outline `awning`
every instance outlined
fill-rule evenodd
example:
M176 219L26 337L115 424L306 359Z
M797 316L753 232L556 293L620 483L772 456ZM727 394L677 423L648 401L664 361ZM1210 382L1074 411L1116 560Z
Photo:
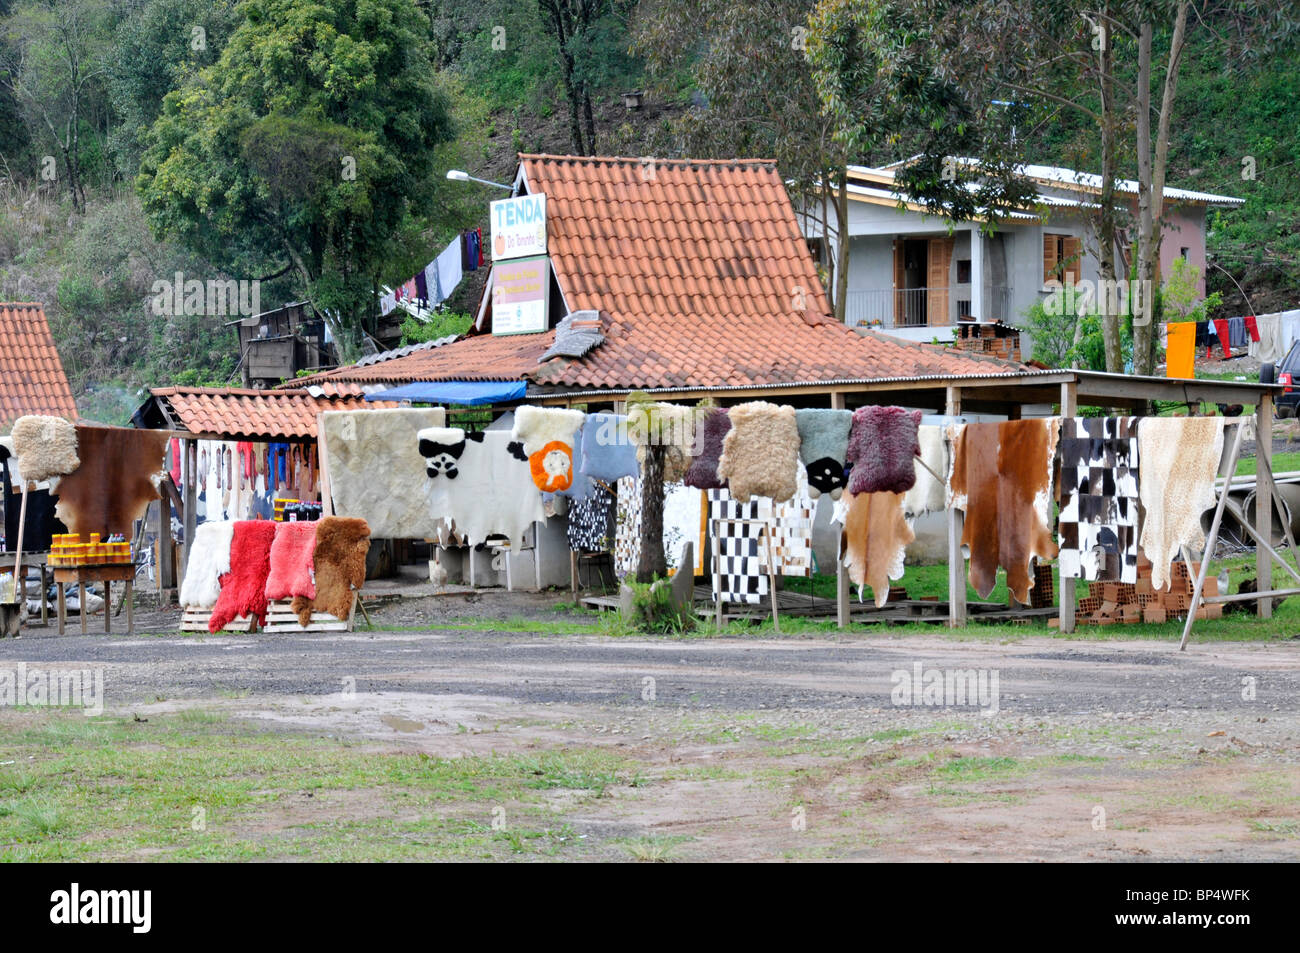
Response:
M464 382L450 381L446 382L413 382L393 389L365 395L367 401L409 401L413 403L464 405L487 405L523 399L526 395L527 381L486 381Z

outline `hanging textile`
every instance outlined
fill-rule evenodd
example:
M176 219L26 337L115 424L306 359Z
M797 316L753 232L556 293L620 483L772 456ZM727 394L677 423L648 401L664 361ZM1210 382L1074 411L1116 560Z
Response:
M800 455L806 469L810 495L814 499L825 493L838 500L848 482L847 453L854 412L837 409L797 409L796 422L800 439Z
M639 481L634 477L628 476L617 480L617 510L614 554L615 572L620 579L635 574L639 557L640 543L641 505Z
M1242 319L1246 329L1250 342L1247 346L1253 351L1255 350L1254 345L1260 342L1260 334L1256 316L1252 315L1248 315Z
M710 565L714 567L712 575L712 591L714 600L758 604L769 594L769 582L766 567L766 550L769 541L764 538L764 525L756 522L734 522L740 520L761 520L760 507L769 500L758 499L742 502L730 498L724 490L710 490L709 495L709 530L715 534L716 561L710 553Z
M505 536L514 545L522 545L526 531L536 522L545 522L546 515L541 496L534 484L527 459L509 430L488 430L466 435L456 464L457 476L454 480L443 474L426 478L423 492L431 513L443 522L437 538L446 543L452 533L465 543L481 544L490 536ZM426 449L431 432L422 430L419 435L420 445Z
M904 494L904 515L910 519L929 512L942 511L945 505L945 487L944 480L949 469L948 448L943 426L930 424L918 426L917 437L921 453L913 461L916 477L915 485Z
M438 279L438 286L440 297L439 303L452 295L460 282L462 277L461 257L459 240L453 240L443 251L436 260Z
M1104 418L1072 418L1063 420L1060 447L1059 571L1062 577L1134 583L1137 579L1138 487L1139 458L1138 421L1135 417Z
M916 478L915 458L920 454L917 431L922 415L920 411L909 411L893 406L867 406L854 411L846 459L850 465L848 492L855 494L882 492L905 493L914 486Z
M887 603L891 580L903 578L905 547L916 538L904 515L903 493L875 492L846 496L841 544L843 559L850 580L859 587L859 601L863 600L863 588L870 585L876 607L881 608Z
M611 484L625 477L635 477L639 475L636 446L629 437L626 416L607 413L594 413L587 416L582 432L582 471L592 478Z
M1167 324L1166 367L1167 378L1192 379L1195 373L1196 324L1189 322L1176 322Z
M578 553L595 553L609 551L613 549L613 522L615 515L615 496L602 486L594 486L586 496L571 500L568 516L567 537L570 548Z
M1215 319L1213 323L1215 330L1217 339L1226 358L1232 358L1231 347L1231 334L1229 324L1227 319Z
M1138 426L1140 500L1145 513L1140 540L1143 552L1152 564L1152 584L1157 591L1168 587L1170 566L1182 547L1199 550L1204 547L1205 537L1201 524L1201 513L1215 505L1215 482L1222 452L1225 417L1197 418L1145 417Z
M794 408L762 401L754 401L737 405L728 411L732 427L725 437L718 472L719 478L727 480L731 496L745 503L753 496L765 496L777 501L789 500L798 491L798 453L800 443Z

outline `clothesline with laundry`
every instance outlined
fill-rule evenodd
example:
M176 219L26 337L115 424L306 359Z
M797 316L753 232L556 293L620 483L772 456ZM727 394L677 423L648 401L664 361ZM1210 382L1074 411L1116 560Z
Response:
M484 264L484 258L481 228L464 230L419 272L394 288L384 286L380 298L380 312L385 316L400 308L418 317L427 317L426 312L433 310L452 295L466 272L475 271Z
M1200 348L1206 348L1206 357L1213 357L1216 350L1227 359L1240 355L1240 349L1245 348L1248 355L1264 363L1278 363L1284 358L1295 341L1300 339L1300 310L1194 322L1169 322L1163 329L1167 376L1173 378L1194 378L1195 357Z

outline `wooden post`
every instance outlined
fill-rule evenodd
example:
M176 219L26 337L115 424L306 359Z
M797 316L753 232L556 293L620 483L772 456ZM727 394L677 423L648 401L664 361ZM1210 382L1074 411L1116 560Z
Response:
M1059 616L1059 631L1064 634L1073 633L1076 627L1076 580L1061 574L1059 580L1058 612ZM1060 413L1063 427L1077 414L1077 381L1070 381L1061 383Z
M965 626L967 619L965 561L960 547L964 524L964 514L954 507L948 507L948 513L949 627ZM946 415L961 416L961 387L949 386L946 395Z
M839 628L846 628L851 622L850 586L846 569L843 563L844 554L842 550L843 533L841 528L836 541L836 576L837 588L836 593L837 615L837 624ZM831 395L831 409L842 410L846 409L846 402L844 393L840 391L834 391Z
M173 542L171 532L171 501L169 493L164 491L160 497L158 509L158 518L155 530L158 550L157 558L158 580L158 587L160 594L176 587L176 572Z
M185 463L184 482L184 530L183 565L180 575L182 582L188 569L190 555L197 526L198 441L191 438L182 441Z
M330 479L326 437L322 422L322 414L317 414L317 446L318 466L322 511L322 516L333 516L332 491Z
M1271 393L1266 392L1261 395L1256 413L1256 454L1257 458L1255 503L1256 509L1256 529L1260 539L1271 540L1274 490L1271 463L1272 452L1271 447L1273 423L1273 399ZM1256 546L1257 590L1261 593L1272 589L1272 564L1271 557L1262 546ZM1272 618L1272 598L1260 598L1257 603L1258 618ZM1231 469L1227 474L1228 482L1224 489L1225 496L1230 486L1233 473ZM1202 557L1203 561L1211 554L1207 551Z

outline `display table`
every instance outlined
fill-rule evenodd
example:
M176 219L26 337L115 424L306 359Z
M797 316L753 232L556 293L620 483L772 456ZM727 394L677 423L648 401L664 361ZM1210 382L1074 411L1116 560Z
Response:
M92 583L103 583L104 589L105 633L111 633L112 604L111 599L111 582L124 582L127 619L127 634L133 634L133 587L137 566L132 563L116 563L118 564L87 565L72 567L56 567L51 569L57 590L58 623L60 636L66 632L66 585L77 584L82 608L80 618L82 635L87 633L87 613L85 606L86 585Z
M46 603L45 594L48 587L48 575L50 571L48 567L49 552L24 552L21 563L23 569L22 578L19 582L18 596L20 603L25 604L27 597L26 569L31 566L36 566L40 573L40 611L41 627L47 626L49 622L48 607ZM12 563L15 553L9 552L0 555L0 562L6 560Z

